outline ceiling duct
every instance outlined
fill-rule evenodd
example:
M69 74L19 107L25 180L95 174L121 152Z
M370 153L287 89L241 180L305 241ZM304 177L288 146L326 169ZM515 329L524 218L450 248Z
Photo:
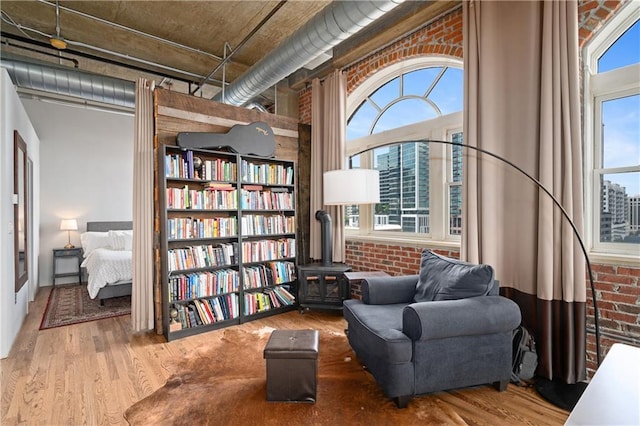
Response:
M89 73L75 69L58 66L51 64L43 64L12 58L2 57L0 61L0 66L6 68L13 83L20 88L30 89L58 95L69 96L84 100L130 108L135 108L135 83L126 80Z
M330 4L282 43L266 57L254 64L250 69L224 89L224 100L222 91L213 98L216 101L239 106L243 105L284 78L301 68L309 62L357 32L385 14L403 2L405 0L363 1L337 1Z

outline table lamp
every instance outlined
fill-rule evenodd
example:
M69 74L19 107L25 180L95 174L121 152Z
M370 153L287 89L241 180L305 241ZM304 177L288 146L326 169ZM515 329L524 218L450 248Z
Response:
M67 245L64 246L65 249L70 249L75 247L70 241L70 231L73 230L77 230L78 228L76 219L63 219L60 226L60 230L67 231L68 235L68 241Z

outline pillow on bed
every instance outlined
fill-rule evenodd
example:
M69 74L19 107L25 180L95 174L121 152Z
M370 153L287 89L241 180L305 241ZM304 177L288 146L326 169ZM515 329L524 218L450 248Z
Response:
M132 251L132 242L133 230L109 230L109 237L111 241L111 248L114 250L125 250Z
M83 251L83 256L87 257L90 253L99 248L111 248L111 239L108 232L99 232L89 231L81 234L80 238Z

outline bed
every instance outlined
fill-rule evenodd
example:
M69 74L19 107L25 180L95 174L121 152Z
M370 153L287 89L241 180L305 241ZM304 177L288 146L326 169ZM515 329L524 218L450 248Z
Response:
M107 221L105 222L87 222L87 233L82 235L83 247L86 252L82 265L87 271L88 276L87 283L87 289L91 298L100 300L100 305L104 305L104 300L116 297L131 295L132 283L132 253L129 239L125 243L122 236L129 233L109 233L109 231L125 231L132 230L132 221ZM108 241L114 242L114 238L119 246L117 250L112 250L113 244L109 244Z

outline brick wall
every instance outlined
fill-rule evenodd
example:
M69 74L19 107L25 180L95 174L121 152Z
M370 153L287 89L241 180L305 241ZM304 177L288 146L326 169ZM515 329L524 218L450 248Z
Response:
M640 269L617 265L593 264L600 320L602 355L606 354L613 343L622 342L640 346ZM370 55L347 69L348 94L352 92L356 87L378 70L399 61L422 55L438 54L462 58L462 10L459 8L396 42ZM346 262L357 271L381 270L393 275L414 274L418 272L421 247L355 241L346 241ZM582 48L612 15L627 1L583 0L579 2L579 43ZM311 124L311 88L300 91L300 122ZM587 336L587 366L590 377L595 369L595 336L590 332ZM593 324L593 312L590 291L587 291L588 324ZM458 250L439 252L450 257L458 257Z

